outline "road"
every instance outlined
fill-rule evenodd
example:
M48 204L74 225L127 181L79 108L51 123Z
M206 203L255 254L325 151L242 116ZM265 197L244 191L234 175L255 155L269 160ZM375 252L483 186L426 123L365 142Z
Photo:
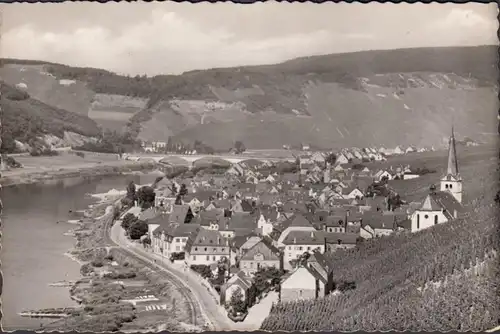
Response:
M235 327L230 319L228 319L222 306L218 305L214 299L213 295L197 280L178 269L169 265L168 261L163 262L159 261L154 262L156 256L138 247L135 247L126 237L124 231L118 223L114 223L110 230L109 237L112 242L120 247L132 256L140 260L156 270L160 270L167 277L171 280L174 285L178 287L181 292L186 296L186 300L190 301L191 307L194 313L200 312L208 321L213 330L220 331L231 330Z

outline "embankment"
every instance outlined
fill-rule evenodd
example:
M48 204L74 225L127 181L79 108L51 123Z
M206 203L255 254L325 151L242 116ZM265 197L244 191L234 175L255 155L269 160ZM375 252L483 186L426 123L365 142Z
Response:
M186 331L190 328L195 331L202 330L192 328L191 321L183 296L171 282L132 257L118 247L114 247L108 236L108 230L111 226L121 206L120 201L115 199L96 204L85 211L85 218L75 233L77 241L74 250L69 252L82 264L81 269L82 279L78 280L70 289L71 298L81 303L83 307L80 311L62 320L56 321L44 328L45 331L70 331L75 330L93 332L124 331L157 331L160 327L170 331ZM155 295L158 299L157 304L166 307L161 311L149 312L141 305L134 306L122 301L126 299L133 299L145 295Z
M23 169L12 171L3 172L0 180L0 184L2 187L25 184L29 184L53 180L76 177L82 177L103 176L116 175L122 173L137 171L146 170L155 168L156 164L150 161L146 162L118 161L107 164L102 164L86 167L68 168L57 170L44 171Z

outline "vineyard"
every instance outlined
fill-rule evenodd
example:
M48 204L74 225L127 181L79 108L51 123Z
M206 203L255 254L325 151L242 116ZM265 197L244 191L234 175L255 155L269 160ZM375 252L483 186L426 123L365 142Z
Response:
M356 289L323 298L319 300L299 301L275 305L262 325L262 329L268 331L302 331L309 330L354 331L358 330L375 331L385 330L438 331L458 330L463 331L483 331L497 326L500 318L499 291L498 252L499 230L496 205L494 200L498 185L498 177L495 164L486 164L463 170L469 180L474 180L468 188L470 201L466 204L468 215L464 219L436 226L415 234L404 233L366 242L356 249L336 252L329 259L334 269L334 282L338 284L344 282L355 282Z

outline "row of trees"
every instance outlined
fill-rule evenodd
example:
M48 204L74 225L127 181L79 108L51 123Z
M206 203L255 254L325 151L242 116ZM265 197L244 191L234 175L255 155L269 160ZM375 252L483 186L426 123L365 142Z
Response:
M156 195L153 187L149 186L143 186L137 190L135 184L132 180L127 186L126 190L127 192L125 197L122 201L122 204L127 207L132 207L137 202L138 206L139 206L143 209L147 209L153 207L155 203Z
M75 146L74 149L77 150L105 153L110 153L121 154L135 150L139 150L141 146L140 141L136 140L133 135L129 132L120 132L108 130L104 130L99 138L97 142L87 142L80 146Z
M137 240L146 235L148 231L148 227L147 223L139 219L134 215L130 213L125 215L123 219L121 224L122 228L126 231L127 235L133 240Z

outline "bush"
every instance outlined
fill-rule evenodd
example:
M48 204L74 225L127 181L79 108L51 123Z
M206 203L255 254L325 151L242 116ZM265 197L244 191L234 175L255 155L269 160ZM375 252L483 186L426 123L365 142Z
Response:
M30 98L30 95L25 91L17 89L9 91L8 92L4 94L5 98L12 101L21 101L26 100Z
M75 155L82 158L85 158L85 154L82 152L76 152Z
M129 235L132 240L136 240L140 239L143 235L147 234L148 230L148 225L145 221L138 220L131 225L129 229Z
M104 264L102 260L96 260L98 259L94 260L91 263L92 266L95 267L103 267Z
M38 156L58 156L59 154L59 152L52 150L48 148L43 148L45 149L33 149L30 151L30 155L35 157Z

